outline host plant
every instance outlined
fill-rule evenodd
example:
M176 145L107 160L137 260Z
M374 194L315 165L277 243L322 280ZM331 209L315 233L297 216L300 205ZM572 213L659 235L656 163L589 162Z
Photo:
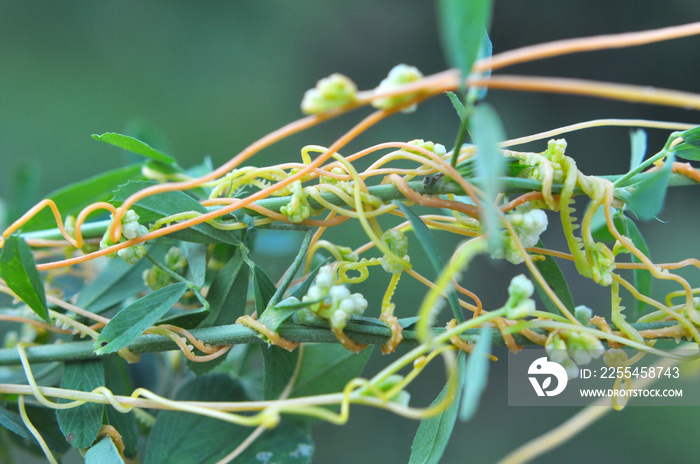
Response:
M651 31L560 41L492 55L487 30L492 8L489 1L440 0L438 9L446 54L455 68L429 77L407 64L396 65L375 89L360 91L349 77L335 73L306 93L300 107L309 115L268 134L216 169L205 163L186 170L168 155L130 136L107 132L94 138L143 156L145 160L63 188L36 205L1 234L0 291L12 297L0 311L0 319L10 326L0 353L1 424L12 432L15 446L42 451L50 463L72 446L83 451L87 463L143 463L310 462L313 454L309 420L345 424L354 404L382 408L421 423L412 447L411 463L439 462L457 417L464 421L472 417L487 381L491 345L504 344L514 353L527 343L572 353L557 360L575 374L579 366L605 354L609 365L629 366L647 352L677 362L682 356L653 347L662 337L700 341L698 287L673 271L700 263L694 256L676 263L654 263L636 223L659 215L667 188L700 183L700 172L685 160L700 160L700 127L672 122L610 119L590 121L506 141L498 115L484 100L489 89L555 92L699 109L700 95L638 86L560 78L490 75L509 65L576 52L633 46L700 33L700 23ZM350 154L344 150L350 141L385 118L416 110L424 100L448 95L461 122L451 150L431 140L387 141ZM634 127L630 171L623 175L590 176L580 171L567 151L566 133L601 126ZM262 168L243 164L277 141L334 117L368 105L376 108L329 146L300 146L300 159ZM458 277L478 253L524 265L529 273L502 283L502 307L487 307ZM299 252L280 281L275 283L249 252L263 229L302 232ZM181 385L173 398L135 387L129 363L139 363L141 353L169 351L161 360ZM611 294L610 321L575 303L558 264L572 260L578 273ZM524 462L562 442L620 403L585 410L560 429L507 456L503 462ZM427 364L441 357L448 373L444 389L431 405L413 405L408 390ZM425 297L408 318L398 318L392 298L401 278L425 286ZM359 223L369 242L356 249L324 239L324 231L355 221ZM448 260L442 259L432 231L453 233L464 239ZM387 356L386 367L367 379L359 376L374 344ZM352 285L386 275L389 282L383 296L353 294ZM644 127L668 130L668 142L648 157ZM548 249L539 238L548 227L560 228L569 249ZM653 280L670 280L677 287L662 301L650 297ZM432 269L416 269L410 256L419 247L429 256ZM629 292L637 301L636 308L621 307L620 291ZM436 327L446 299L451 311L447 327ZM540 152L519 152L518 145L541 140ZM632 347L640 354L628 359L616 348ZM412 346L401 355L392 354L400 344ZM357 161L370 159L369 166L360 170ZM586 207L576 216L574 202Z

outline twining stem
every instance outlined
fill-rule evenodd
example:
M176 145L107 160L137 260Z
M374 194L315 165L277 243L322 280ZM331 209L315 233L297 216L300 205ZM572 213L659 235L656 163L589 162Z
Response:
M542 183L536 180L521 178L508 177L499 179L503 189L503 193L522 193L542 190ZM410 189L420 194L451 194L462 195L466 193L455 183L447 182L427 187L420 181L410 181L406 183ZM396 185L387 184L368 186L369 194L378 198L384 202L407 199ZM35 231L20 234L31 245L33 240L57 240L62 238L62 234L58 228ZM255 203L269 210L277 212L290 201L290 196L261 199ZM92 223L86 223L83 227L88 231L85 236L100 237L110 225L110 221L97 221ZM683 175L676 173L672 173L669 182L669 186L679 186L698 185L695 181ZM319 195L326 201L337 206L341 206L345 204L343 199L330 192L324 192ZM253 217L261 217L261 213L241 207L241 211ZM315 209L320 209L324 207L310 196L308 200L311 207ZM617 175L599 177L615 182L623 176ZM554 183L551 191L556 194L561 191L562 185ZM479 178L468 179L474 186L479 186L481 182ZM299 226L290 223L289 227L307 230L307 226ZM46 270L50 268L42 263L36 267L40 270ZM640 173L637 176L640 181L650 174ZM134 243L130 241L121 244L124 248ZM241 223L241 228L246 227L245 223ZM579 194L581 190L575 190L574 193Z
M94 343L90 341L79 341L57 344L28 346L25 350L29 363L74 361L98 358L94 351ZM235 344L263 343L254 330L239 324L228 325L190 330L191 334L203 343L217 346ZM289 341L300 343L337 343L338 341L328 327L293 324L284 324L278 328L279 335ZM390 339L392 333L385 323L378 320L375 324L348 322L345 331L356 343L382 345ZM126 347L135 354L178 350L177 345L166 336L146 334L139 337ZM677 326L676 321L660 321L649 323L637 323L631 324L635 329L642 332ZM0 352L0 365L20 365L20 358L15 348L2 348ZM414 345L419 343L416 330L404 330L404 339L401 344ZM501 346L505 345L500 329L490 328L493 346ZM469 329L461 333L462 340L473 341L478 338L480 329ZM533 342L518 334L514 334L519 345L532 345ZM442 337L445 328L432 328L433 337ZM558 328L574 328L569 324L559 324ZM616 340L626 341L623 337L617 336ZM587 328L578 326L577 330ZM546 326L551 327L552 323Z

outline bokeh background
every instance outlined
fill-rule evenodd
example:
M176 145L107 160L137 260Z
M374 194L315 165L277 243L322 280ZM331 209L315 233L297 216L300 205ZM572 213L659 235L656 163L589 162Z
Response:
M0 199L11 217L55 189L125 163L120 151L91 139L90 134L114 131L139 136L176 157L183 166L198 164L207 155L218 166L256 139L301 115L299 105L303 92L332 71L347 74L363 89L374 87L396 63L409 63L429 75L447 67L440 48L432 0L341 0L202 2L175 0L99 2L81 0L69 2L0 0ZM686 1L496 0L491 34L495 52L545 41L595 34L640 30L700 20L700 2ZM624 412L612 414L536 462L654 462L698 454L700 448L694 434L700 424L697 407L677 408L628 407ZM700 36L630 49L581 54L516 66L502 72L577 77L698 91ZM467 424L458 423L443 462L493 462L519 445L551 429L576 412L576 408L508 408L504 361L493 365L488 389L476 417ZM486 99L499 111L509 138L595 118L618 117L700 122L698 112L577 97L493 91ZM346 427L320 424L315 429L317 463L406 463L417 422L398 419L384 412L355 408ZM670 193L661 220L642 225L656 261L663 262L698 256L700 245L697 232L699 205L696 189L682 188ZM372 129L348 148L348 152L377 142L421 138L452 145L458 121L446 98L435 98L410 115L400 115ZM594 174L624 173L629 163L628 129L591 129L568 136L569 150L584 173ZM328 145L362 115L354 113L289 139L256 156L252 165L299 159L299 147L310 143ZM502 305L509 276L525 270L482 259L473 264L463 279L491 308ZM609 307L609 291L574 278L572 288L576 303L598 308ZM431 402L444 380L444 370L436 365L412 394L419 405ZM412 315L424 291L411 284L402 286L396 300L401 316ZM661 147L668 133L649 131L650 152ZM553 226L545 238L551 246L563 248L563 241ZM375 354L367 370L370 374L388 361ZM354 230L333 231L335 238L353 240ZM444 239L445 254L455 243ZM541 152L545 144L527 147ZM365 287L367 295L381 290ZM566 264L565 273L575 276Z

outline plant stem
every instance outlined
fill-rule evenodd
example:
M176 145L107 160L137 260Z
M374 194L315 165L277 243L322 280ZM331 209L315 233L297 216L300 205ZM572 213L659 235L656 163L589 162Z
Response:
M94 351L94 344L91 340L58 344L38 345L26 348L27 357L30 363L45 362L59 362L92 359L99 357ZM205 343L212 345L263 343L254 330L239 324L190 330L195 337ZM282 337L292 342L307 343L338 343L337 339L329 328L294 324L286 324L279 327L278 332ZM379 320L376 325L363 322L348 322L345 331L355 342L363 344L385 344L391 335L391 331ZM178 346L167 337L148 334L139 337L127 347L135 354L176 350ZM0 349L0 365L20 365L20 360L17 349L12 348ZM650 323L637 323L631 325L638 330L652 330L676 325L675 320ZM404 330L404 345L414 345L419 344L415 330ZM493 345L501 346L505 344L499 330L493 327L491 336ZM472 341L478 339L480 329L465 330L461 337L465 340ZM512 334L519 345L533 345L533 342L518 334ZM434 328L433 332L437 336L444 332L445 328Z

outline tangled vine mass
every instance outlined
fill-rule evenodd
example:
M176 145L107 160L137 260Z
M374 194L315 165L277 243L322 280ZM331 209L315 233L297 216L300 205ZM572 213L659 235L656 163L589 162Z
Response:
M585 50L635 45L700 32L698 24L664 30L558 42L480 58L466 77L453 70L430 76L401 63L374 89L360 92L349 77L334 73L306 92L300 107L307 116L267 135L215 170L205 165L183 170L174 159L139 140L111 132L94 138L145 157L146 161L67 188L38 204L3 232L0 291L13 298L0 311L0 320L16 325L6 334L0 360L4 368L0 393L10 402L3 424L25 439L32 435L50 461L66 449L47 442L27 411L56 410L57 422L68 443L89 453L105 440L126 460L138 457L135 420L156 436L166 427L152 411L160 409L202 416L253 429L210 462L229 462L246 451L259 436L284 427L286 415L307 416L342 425L355 403L426 421L449 410L466 382L459 366L468 356L467 380L484 376L492 343L505 344L514 353L526 344L543 346L574 378L582 366L603 355L609 366L631 366L647 353L679 360L682 356L653 347L662 338L700 342L700 289L677 273L677 269L700 266L696 257L670 263L654 263L635 221L652 219L660 213L667 188L700 183L700 171L686 161L700 160L700 129L688 124L641 120L595 120L505 141L495 109L482 102L486 89L542 90L699 109L700 95L602 82L489 74L511 64ZM198 374L191 385L216 391L224 381L214 373L242 373L255 344L261 344L265 366L264 393L261 398L194 397L167 398L116 379L145 352L180 350L186 359L167 357L173 368ZM385 118L416 110L422 101L447 93L462 122L454 149L427 140L388 141L348 154L345 146ZM601 126L635 127L631 170L623 175L591 176L579 170L575 159L567 154L566 133ZM377 108L329 146L304 145L298 159L265 167L243 165L257 153L284 138L352 110L369 105ZM460 279L461 272L480 254L527 268L503 286L503 306L487 307ZM275 283L249 252L260 229L299 231L303 235L297 255L280 281ZM347 364L335 391L298 388L311 359L323 359L319 343L335 343L331 354ZM449 372L443 396L427 407L410 404L409 386L434 358L443 357ZM568 263L610 295L611 307L595 310L574 304L559 267ZM368 346L378 344L387 356L404 344L412 347L370 378L359 377ZM398 315L393 295L400 281L408 278L426 289L421 304ZM368 242L356 248L323 238L326 231L359 222ZM86 198L80 206L63 212L61 202L99 181L107 197ZM647 156L643 128L668 130L668 141L655 155ZM443 260L435 243L435 233L456 235L461 241L449 259ZM546 229L559 228L569 247L565 250L548 249L539 238ZM370 279L389 282L382 296L353 292L353 285ZM662 301L651 297L652 280L670 281L676 286ZM47 365L64 371L59 387L45 387ZM415 250L424 250L433 269L416 269ZM146 447L146 462L163 462L158 447ZM638 301L634 309L621 306L622 291ZM446 302L452 313L446 326L437 327ZM540 142L540 152L522 152L518 145ZM623 346L640 353L628 358ZM51 209L54 225L47 218L44 209ZM308 458L308 447L294 451Z

